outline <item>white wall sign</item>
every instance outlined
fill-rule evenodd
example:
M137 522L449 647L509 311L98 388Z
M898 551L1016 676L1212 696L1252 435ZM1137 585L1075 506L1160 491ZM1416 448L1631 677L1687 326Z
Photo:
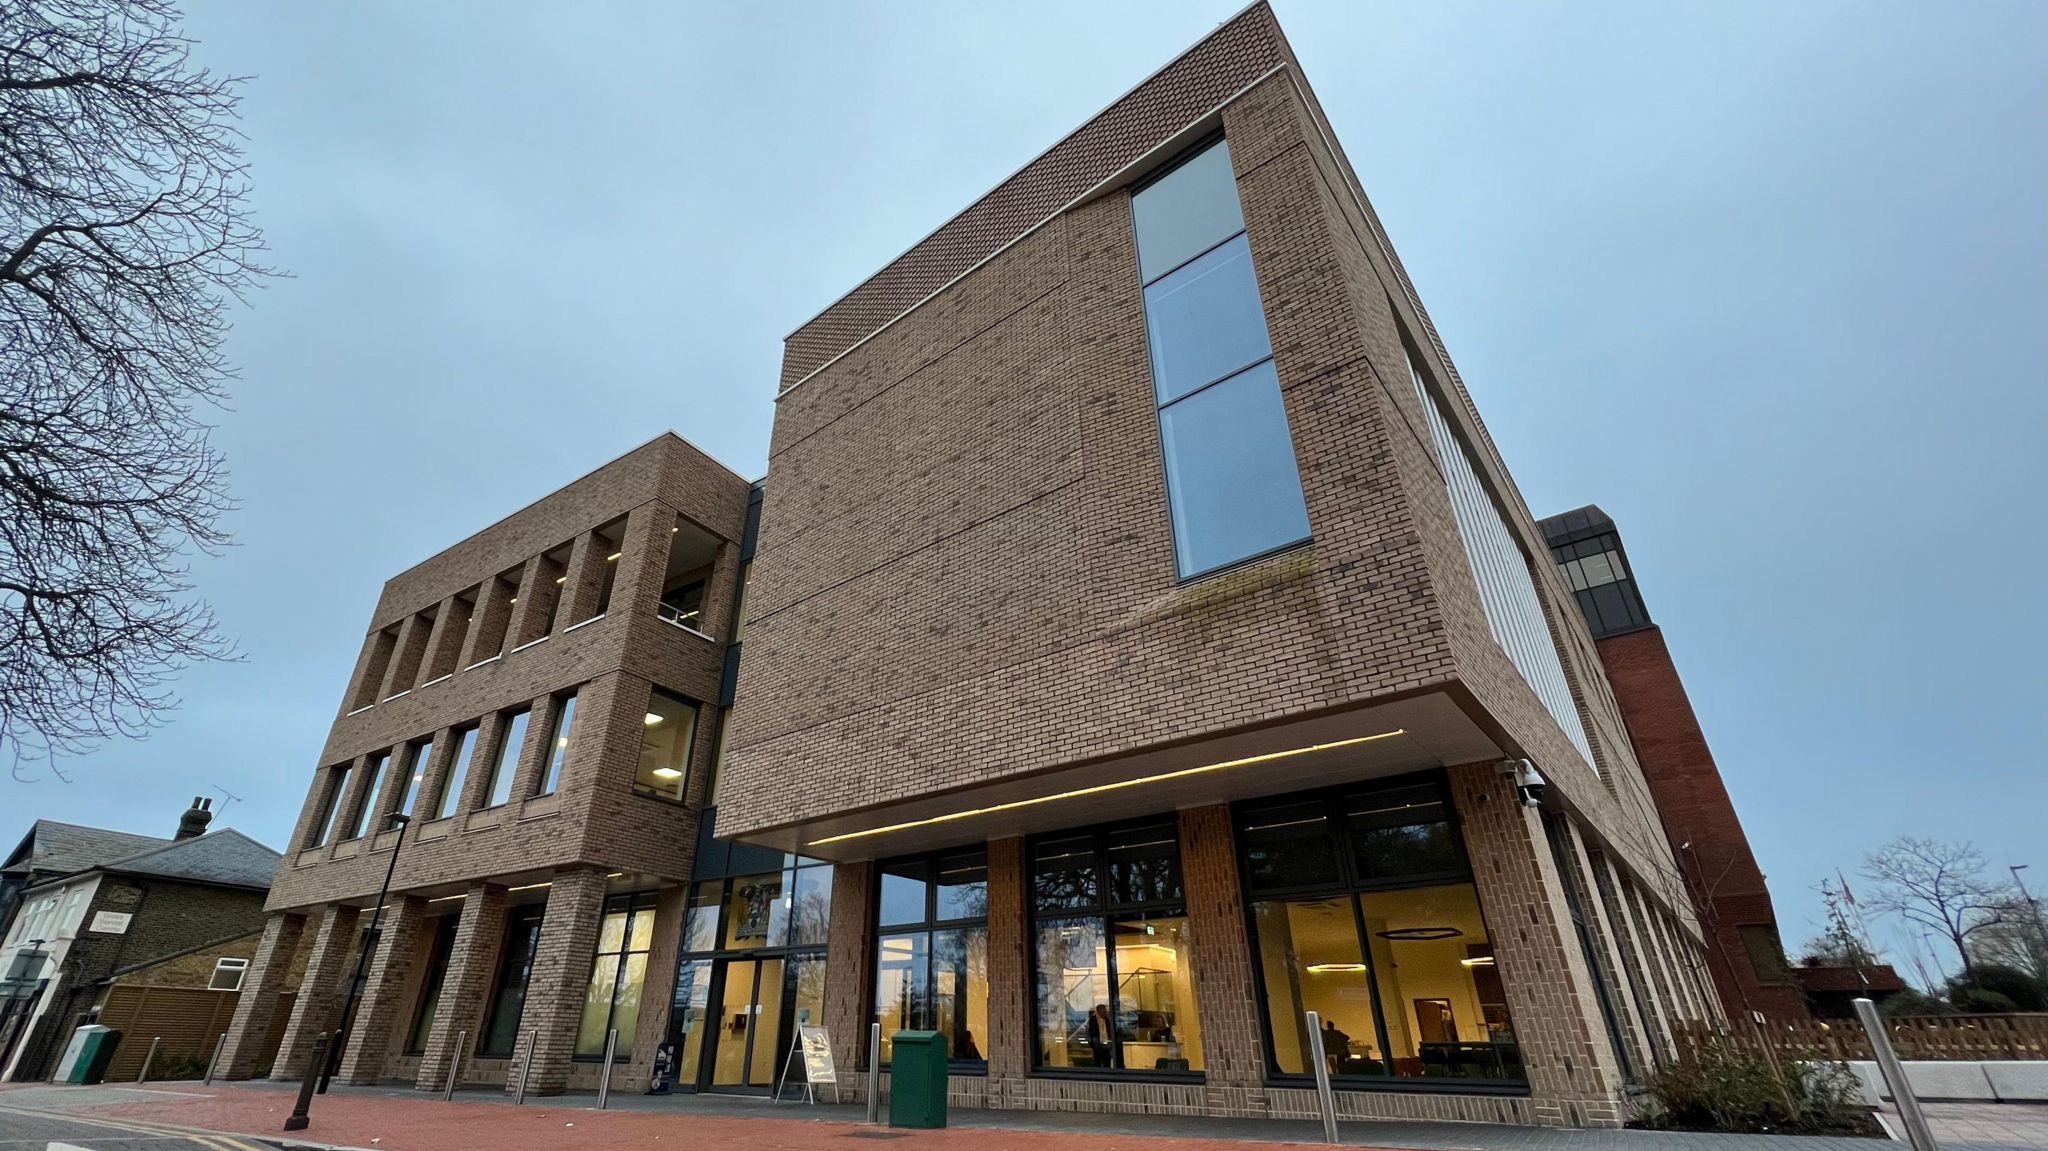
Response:
M132 913L104 911L100 911L95 913L88 927L89 932L115 934L125 934L129 927L132 917Z

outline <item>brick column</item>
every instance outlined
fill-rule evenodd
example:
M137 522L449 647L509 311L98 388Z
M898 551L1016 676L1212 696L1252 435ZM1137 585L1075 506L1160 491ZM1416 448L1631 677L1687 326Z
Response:
M552 752L549 742L551 738L557 702L550 693L530 701L527 727L516 765L513 783L508 802L514 807L534 796Z
M1266 1071L1250 950L1229 810L1225 804L1180 811L1179 816L1182 867L1196 1003L1199 1024L1208 1113L1212 1114L1266 1115L1264 1084Z
M458 670L457 661L465 644L470 617L463 603L456 596L449 596L439 604L414 683L423 684Z
M1603 852L1590 850L1588 857L1605 919L1621 952L1622 971L1629 982L1650 1047L1654 1067L1660 1067L1675 1054L1669 1019L1662 1005L1653 994L1647 976L1649 964L1642 941L1621 901L1613 860Z
M393 896L379 925L381 934L367 972L364 991L356 1009L339 1074L342 1081L353 1084L369 1084L381 1081L396 1029L404 1027L404 1007L410 1004L409 992L427 901L419 896Z
M839 1088L851 1099L864 1098L866 1050L870 1019L868 1008L873 982L875 868L872 862L836 864L829 922L824 1017L832 1037Z
M1617 1126L1621 1123L1620 1081L1593 991L1593 984L1570 921L1561 880L1536 810L1521 805L1493 762L1452 766L1447 773L1471 859L1476 889L1487 921L1531 1088L1533 1109L1540 1124L1558 1126Z
M422 1091L443 1089L451 1062L458 1056L457 1039L466 1033L465 1046L473 1052L481 1038L484 1014L504 934L506 902L506 888L482 883L470 888L462 905L434 1019L420 1061L415 1087Z
M519 1079L519 1062L527 1057L527 1043L533 1044L526 1084L528 1094L559 1095L566 1087L588 981L594 959L607 881L604 871L557 872L550 888L506 1090L514 1090Z
M246 1081L272 1053L264 1049L272 1028L279 997L287 981L303 933L305 915L287 912L268 915L259 945L243 979L215 1077Z
M300 1080L305 1074L314 1036L337 1025L346 982L356 960L358 908L344 905L330 905L319 910L315 921L317 925L293 1009L277 1053L270 1077L274 1080Z
M457 671L500 653L498 646L510 634L509 627L516 606L510 600L517 598L518 590L514 583L500 576L484 581L478 592L478 600L456 661Z
M420 626L417 614L408 616L402 621L395 648L386 669L386 673L375 702L381 702L400 692L410 690L415 684L420 663L423 657L429 632Z
M622 552L608 615L632 610L645 614L653 613L661 590L676 523L676 512L664 503L650 502L630 511L620 548Z
M566 570L567 582L561 588L562 603L557 615L557 631L584 621L595 613L609 547L594 531L586 531L577 536L573 543Z
M656 900L653 942L648 957L634 1044L631 1050L619 1052L619 1062L637 1067L651 1065L656 1046L666 1038L676 979L682 924L690 893L689 884L677 884L659 889Z
M1029 886L1021 837L992 840L988 845L987 930L988 1033L986 1045L988 1098L990 1107L1023 1106L1028 1096L1027 1079L1031 1063L1031 1005L1029 990L1032 940L1028 894Z
M527 561L520 573L516 604L512 604L505 645L507 651L535 639L553 605L559 589L552 583L553 577L549 572L543 556L534 556Z
M1647 1036L1642 1007L1635 1001L1633 984L1624 977L1625 964L1613 924L1609 922L1595 885L1593 862L1578 826L1568 815L1554 816L1550 825L1560 838L1558 846L1564 853L1569 874L1564 876L1578 902L1600 969L1600 977L1616 1016L1615 1023L1635 1069L1637 1081L1658 1063Z

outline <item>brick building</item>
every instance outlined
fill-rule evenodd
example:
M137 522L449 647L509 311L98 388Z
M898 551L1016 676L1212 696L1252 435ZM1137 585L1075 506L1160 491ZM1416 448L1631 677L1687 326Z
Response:
M1828 1018L1847 1015L1845 990L1881 999L1905 986L1888 964L1855 969L1788 964L1770 893L1659 626L1650 617L1616 524L1596 505L1545 518L1540 525L1594 640L1706 939L1708 963L1723 1003L1732 1010L1761 1012L1766 1018L1793 1021L1809 1018L1816 1004Z
M1674 1025L1719 1018L1699 929L1592 636L1268 8L1236 16L793 333L786 341L767 483L751 486L668 435L392 580L385 588L273 894L251 985L310 948L273 1074L299 1075L312 1034L337 1022L352 944L398 841L389 814L411 816L342 1073L439 1087L462 1034L467 1082L526 1081L539 1094L591 1081L605 1031L616 1026L634 1079L666 1038L686 1090L768 1091L800 1022L829 1027L846 1094L858 1094L869 1024L945 1033L958 1105L1288 1117L1312 1111L1311 1009L1345 1114L1615 1125L1634 1082L1671 1055ZM267 1057L266 996L244 994L228 1043L228 1074L247 1075Z
M168 841L40 821L24 842L27 857L47 864L44 878L23 887L20 907L0 949L0 1080L33 1081L50 1077L75 1026L95 1020L110 978L135 967L200 949L220 946L262 928L264 896L279 860L278 853L231 828L208 832L210 800L196 800L181 818L177 834ZM108 859L99 853L117 845L132 846L139 840L149 845Z

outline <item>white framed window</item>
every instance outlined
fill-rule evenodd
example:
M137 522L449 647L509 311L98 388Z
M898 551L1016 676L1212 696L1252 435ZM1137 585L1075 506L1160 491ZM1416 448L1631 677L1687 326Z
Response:
M222 957L217 960L208 985L210 990L239 991L250 962L247 958Z

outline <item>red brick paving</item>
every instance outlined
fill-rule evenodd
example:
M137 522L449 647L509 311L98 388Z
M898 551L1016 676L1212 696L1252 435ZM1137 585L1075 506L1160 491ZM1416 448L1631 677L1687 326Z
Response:
M314 1100L311 1127L289 1137L313 1142L386 1151L640 1151L652 1147L717 1147L719 1151L853 1151L875 1140L876 1129L843 1121L737 1116L696 1112L596 1111L577 1105L474 1103L334 1093ZM128 1103L94 1107L80 1115L116 1117L238 1134L278 1138L295 1096L275 1089L218 1084L204 1090L165 1084L151 1089L188 1091L198 1096L187 1102ZM934 1131L887 1130L889 1147L903 1151L1073 1151L1075 1132L956 1127ZM1107 1132L1088 1136L1089 1151L1212 1151L1262 1145L1234 1141L1132 1135Z

